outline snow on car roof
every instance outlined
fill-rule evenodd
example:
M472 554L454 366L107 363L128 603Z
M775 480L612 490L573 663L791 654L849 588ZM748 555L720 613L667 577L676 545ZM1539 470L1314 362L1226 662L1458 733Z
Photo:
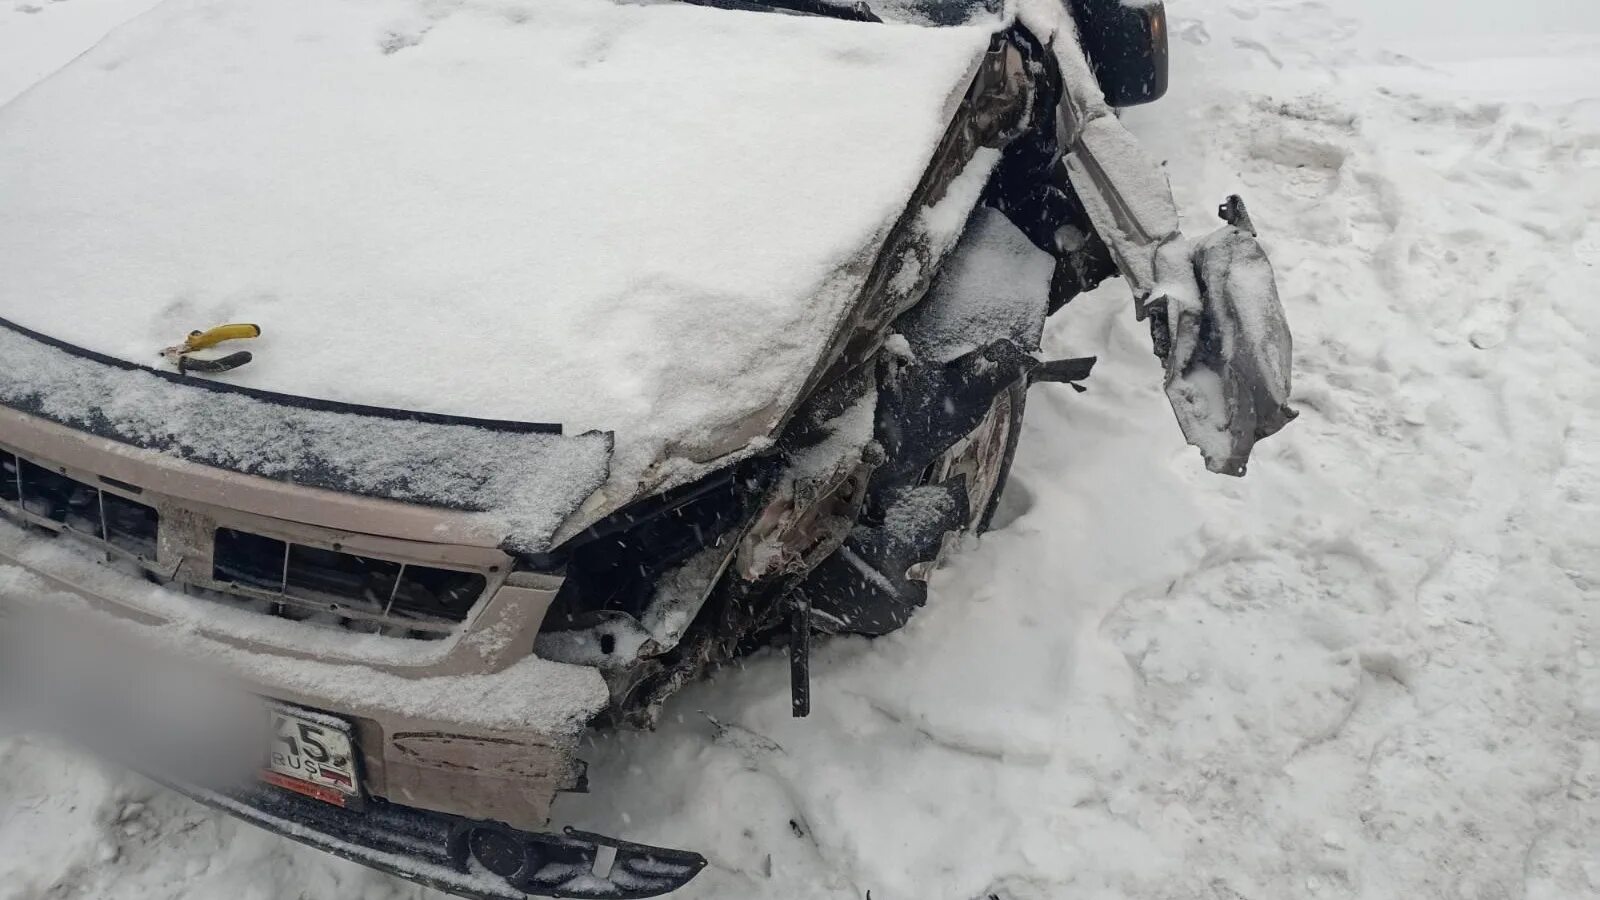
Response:
M617 432L616 472L635 475L660 457L726 452L761 441L792 401L863 282L869 260L915 188L994 28L932 28L613 0L465 1L447 7L410 0L166 0L0 110L0 317L90 350L145 364L191 329L237 320L261 324L255 363L226 377L239 385L336 401Z

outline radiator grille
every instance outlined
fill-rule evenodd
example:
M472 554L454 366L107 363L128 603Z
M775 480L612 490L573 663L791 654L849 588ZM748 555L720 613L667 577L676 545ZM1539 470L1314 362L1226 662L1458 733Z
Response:
M461 622L487 586L484 575L371 558L346 552L303 545L223 527L215 535L212 578L216 582L269 594L308 612L326 612L385 624L403 623L419 630L449 630Z
M156 556L160 517L156 509L4 451L0 451L0 501L15 504L33 524L53 525L145 561L153 562Z
M223 526L194 533L193 523L185 524L169 560L157 560L163 520L154 502L169 510L172 504L153 497L148 504L132 498L145 494L136 486L78 471L73 475L0 447L0 512L43 531L70 535L97 545L108 554L136 560L152 579L179 587L191 595L277 617L393 637L434 641L454 633L489 587L484 572L458 570L364 556L345 551L338 543L319 547ZM209 573L178 565L195 539L211 543L212 561Z

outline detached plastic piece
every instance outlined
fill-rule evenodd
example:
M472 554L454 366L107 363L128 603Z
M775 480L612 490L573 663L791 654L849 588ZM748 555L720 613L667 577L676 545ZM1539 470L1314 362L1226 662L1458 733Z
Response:
M698 853L642 845L568 828L560 834L533 834L390 804L378 804L358 813L263 785L221 791L179 783L169 783L175 790L267 830L330 853L448 893L477 900L525 900L529 897L591 898L595 900L637 900L677 891L695 878L708 864ZM598 862L603 847L615 853L608 867Z
M1292 338L1277 292L1273 268L1258 241L1242 199L1232 195L1218 212L1229 223L1189 248L1182 242L1168 243L1157 256L1158 276L1168 285L1181 282L1164 271L1176 267L1192 269L1199 297L1183 297L1172 291L1147 305L1156 351L1166 365L1165 389L1187 440L1201 450L1210 471L1242 477L1255 443L1279 431L1298 414L1287 405L1291 389Z
M1032 383L1067 383L1080 393L1086 390L1080 383L1090 377L1098 357L1083 357L1054 360L1041 363L1030 375Z

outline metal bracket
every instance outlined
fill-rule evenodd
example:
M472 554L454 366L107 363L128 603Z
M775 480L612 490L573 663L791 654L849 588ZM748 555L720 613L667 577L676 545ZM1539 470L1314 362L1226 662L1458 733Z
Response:
M1085 357L1054 360L1041 363L1030 374L1030 383L1066 383L1081 394L1088 389L1079 383L1089 378L1097 361L1097 357Z
M785 601L789 605L790 636L789 648L792 714L794 718L808 718L811 708L809 662L811 627L811 606L803 591L790 590Z

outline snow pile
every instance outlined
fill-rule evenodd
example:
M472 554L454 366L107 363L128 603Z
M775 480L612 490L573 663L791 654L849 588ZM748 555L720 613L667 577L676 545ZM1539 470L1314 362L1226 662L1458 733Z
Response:
M974 334L1012 339L1023 350L1037 349L1040 335L1037 322L1043 321L1056 260L1033 245L1003 214L986 208L976 212L956 254L951 257L925 300L900 324L911 346L921 358L947 363L979 348L972 340Z
M98 352L142 363L192 329L235 320L262 324L253 364L226 377L242 385L331 400L616 432L620 484L664 456L703 460L744 449L778 423L867 276L867 265L924 172L993 27L932 28L614 0L475 0L446 4L409 0L169 0L119 29L73 64L0 109L0 317Z
M1209 476L1176 436L1147 333L1118 283L1073 301L1044 337L1048 356L1101 355L1089 394L1035 387L999 530L967 547L934 580L929 604L905 632L877 641L830 641L816 650L813 719L790 721L786 662L761 658L681 697L657 734L604 739L586 750L594 796L563 799L558 814L608 833L704 850L713 863L682 898L877 900L1170 900L1174 898L1591 898L1600 890L1600 311L1588 290L1600 265L1600 80L1575 78L1600 60L1600 7L1556 1L1415 6L1370 0L1326 6L1171 0L1175 94L1125 121L1169 168L1187 224L1210 225L1218 197L1241 191L1267 243L1296 336L1296 424L1264 446L1244 481ZM0 743L0 898L29 898L49 892L110 899L420 897L417 889L274 839L57 747L16 739ZM1521 21L1561 18L1567 33L1440 43L1515 11ZM1426 40L1379 32L1400 21L1426 26Z

